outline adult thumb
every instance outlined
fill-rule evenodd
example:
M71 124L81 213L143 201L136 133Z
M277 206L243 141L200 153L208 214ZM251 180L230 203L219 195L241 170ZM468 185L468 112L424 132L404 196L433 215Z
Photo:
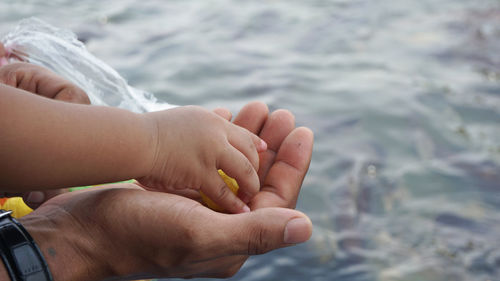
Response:
M312 224L309 218L304 214L295 210L283 208L263 208L251 212L229 217L234 220L232 224L232 228L234 243L231 245L237 254L253 255L262 254L272 250L301 243L307 241L310 237L312 233Z

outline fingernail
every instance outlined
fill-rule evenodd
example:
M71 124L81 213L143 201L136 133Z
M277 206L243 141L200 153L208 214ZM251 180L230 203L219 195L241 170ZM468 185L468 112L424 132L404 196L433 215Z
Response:
M4 57L3 57L1 58L0 59L0 66L7 65L8 64L8 60Z
M264 151L267 150L267 143L263 140L261 139L260 143L259 148L260 151Z
M243 213L249 213L251 211L249 207L246 205L244 205L243 209L242 207Z
M38 203L36 204L42 203L45 199L45 195L44 193L39 191L34 191L36 192L30 192L30 193L26 199L27 202L34 203Z
M297 218L289 221L286 225L284 233L284 243L289 244L295 244L304 242L308 240L310 236L310 221L305 218Z

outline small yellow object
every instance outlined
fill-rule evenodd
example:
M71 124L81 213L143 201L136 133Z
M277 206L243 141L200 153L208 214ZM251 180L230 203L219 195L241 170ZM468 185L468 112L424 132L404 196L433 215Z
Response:
M219 169L218 171L221 177L225 183L234 194L236 195L239 189L239 185L235 179L230 177L221 170ZM222 208L205 195L204 193L200 191L200 194L204 203L211 209L215 211L222 212L225 210Z
M7 210L11 210L12 212L12 217L17 218L23 217L24 216L32 212L33 210L25 204L21 197L13 197L9 198L0 198L0 209Z

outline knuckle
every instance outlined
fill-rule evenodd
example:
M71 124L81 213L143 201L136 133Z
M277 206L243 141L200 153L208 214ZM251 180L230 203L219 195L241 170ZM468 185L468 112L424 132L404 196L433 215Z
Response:
M229 211L234 211L242 209L244 203L240 201L240 200L236 198L232 198L233 196L236 197L229 188L224 183L217 191L216 196L217 197L213 198L216 203L220 205L225 209Z
M254 142L252 138L250 137L249 139L250 141L248 145L249 147L249 151L256 151L257 149L257 147L256 147Z
M246 161L245 160L244 171L243 169L245 176L249 176L248 177L253 175L254 171L255 171L253 166L252 166L250 162Z
M229 194L229 190L225 184L222 185L218 187L217 195L217 199L221 200L226 198Z
M262 229L255 229L250 232L250 238L248 241L248 246L247 251L248 255L257 255L265 253L269 251L271 246L271 242L267 239L266 230Z
M17 73L16 69L9 69L5 75L6 76L5 81L8 85L16 87L17 85Z
M66 84L68 85L64 85L64 90L61 91L56 97L56 99L72 103L83 104L90 104L90 101L87 95L82 90L75 86L71 84Z
M249 154L251 155L252 160L254 160L256 159L258 154L257 151L257 147L255 143L253 138L249 137L251 138L249 138L250 142L248 145L249 151L253 153Z

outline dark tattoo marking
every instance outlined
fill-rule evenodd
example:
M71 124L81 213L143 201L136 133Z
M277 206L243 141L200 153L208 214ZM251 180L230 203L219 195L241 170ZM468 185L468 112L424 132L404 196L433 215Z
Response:
M47 249L49 255L52 257L55 257L56 256L56 252L54 248L50 247L49 249L48 247L48 251Z

